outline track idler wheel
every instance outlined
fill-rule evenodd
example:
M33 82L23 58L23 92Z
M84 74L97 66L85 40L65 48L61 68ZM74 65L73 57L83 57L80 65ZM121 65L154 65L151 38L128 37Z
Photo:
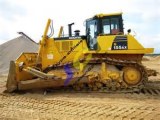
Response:
M141 82L142 77L140 76L142 76L141 73L141 72L138 68L134 67L124 67L123 69L124 75L123 73L123 78L126 84L130 86L132 86L136 85Z

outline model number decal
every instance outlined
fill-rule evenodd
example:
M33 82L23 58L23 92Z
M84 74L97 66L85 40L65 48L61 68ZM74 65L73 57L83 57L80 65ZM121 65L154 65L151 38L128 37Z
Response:
M120 50L127 49L127 46L114 46L113 49L116 50Z

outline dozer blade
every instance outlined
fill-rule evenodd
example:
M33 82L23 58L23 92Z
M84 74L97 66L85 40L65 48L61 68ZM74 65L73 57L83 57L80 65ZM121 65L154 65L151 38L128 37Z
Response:
M18 84L18 90L25 90L36 89L51 88L56 88L64 85L64 80L55 80L57 81L53 80L46 80L38 78L36 79L28 80L24 81L20 81Z
M17 86L16 75L16 66L14 61L10 61L10 65L9 72L7 80L6 88L7 86L7 92L12 92L16 90L17 90Z

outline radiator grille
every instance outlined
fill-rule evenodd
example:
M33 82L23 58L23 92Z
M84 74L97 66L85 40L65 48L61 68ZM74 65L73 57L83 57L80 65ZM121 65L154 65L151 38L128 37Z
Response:
M56 48L57 46L58 51L70 51L73 46L73 41L62 41L58 42L55 42Z
M60 51L60 42L55 42L56 48L57 46L58 51Z
M62 44L62 51L68 51L69 49L69 42L65 41L63 41Z

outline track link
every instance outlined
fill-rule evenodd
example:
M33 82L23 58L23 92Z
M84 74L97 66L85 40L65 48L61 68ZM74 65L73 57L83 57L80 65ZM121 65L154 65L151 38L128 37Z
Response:
M147 87L139 89L129 89L113 90L109 90L108 88L104 87L101 88L101 89L94 91L90 89L85 89L77 91L79 90L75 90L71 87L64 87L66 88L54 89L46 89L46 92L50 92L48 93L53 92L57 93L59 92L74 93L105 93L114 94L116 93L125 94L123 93L128 94L126 93L133 94L138 94L136 95L141 94L154 96L158 96L156 95L160 96L160 89L158 88L147 88Z
M113 91L113 90L121 92L132 92L136 91L140 90L139 91L143 88L144 88L145 85L148 81L148 76L144 66L141 64L137 62L133 61L120 60L108 58L92 58L88 64L89 65L91 66L91 69L94 68L94 65L99 64L101 65L102 62L106 62L104 63L111 65L124 67L128 66L137 68L141 73L141 80L137 85L131 86L130 86L125 83L126 82L122 80L120 83L116 81L107 81L107 83L105 84L101 82L100 81L101 87L94 89L93 87L92 91L109 91L109 90ZM48 72L52 70L59 68L57 67L61 67L65 65L67 64L61 64L60 66L53 67L49 67L44 71L47 72ZM89 90L91 92L88 82L87 85L85 82L83 89L80 90L84 91ZM77 81L75 80L74 86L79 84L79 82L82 78L83 79L84 76L79 77L81 78L81 79L77 79ZM66 63L69 65L72 67L73 67L73 63L69 62L70 63ZM86 72L84 70L84 74L87 73L87 69ZM80 60L80 62L82 62L85 60ZM119 87L116 86L118 83ZM110 86L106 86L110 84L111 84ZM88 70L90 68L89 66ZM95 84L97 83L92 83Z

